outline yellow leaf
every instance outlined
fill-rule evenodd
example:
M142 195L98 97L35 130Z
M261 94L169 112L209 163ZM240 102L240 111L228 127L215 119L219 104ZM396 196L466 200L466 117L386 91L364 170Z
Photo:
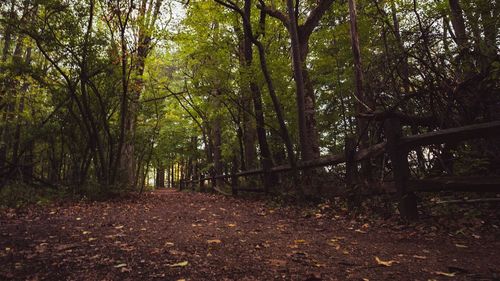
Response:
M375 261L376 259L377 264L389 267L389 266L393 266L391 265L398 262L393 260L385 261L381 260L379 257L375 256Z
M188 265L189 264L188 261L184 261L182 262L177 263L173 264L170 264L169 267L184 267Z
M340 248L340 245L335 243L327 243L331 246L332 246L337 250L341 249Z
M231 224L233 223L226 225L229 227L236 227L236 224Z
M214 240L207 240L207 243L210 244L217 244L221 243L221 240L217 239L212 239Z
M92 238L92 237L87 240L90 242L97 240L97 238Z
M435 274L448 277L453 277L457 274L453 272L452 273L442 272L438 271L433 273L435 273Z
M89 231L83 231L82 234L85 235L92 233Z
M294 243L297 244L303 244L307 243L306 240L300 239L296 240L294 240Z

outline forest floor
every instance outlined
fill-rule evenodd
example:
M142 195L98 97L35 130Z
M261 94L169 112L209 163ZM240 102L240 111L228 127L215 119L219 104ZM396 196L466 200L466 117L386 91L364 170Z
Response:
M500 280L500 237L498 231L478 232L450 232L430 224L402 224L395 219L385 220L353 220L333 212L328 204L322 204L313 209L274 206L267 201L232 198L216 195L165 190L158 190L134 199L123 199L104 202L78 202L54 204L50 206L26 208L21 210L4 210L0 212L0 280L278 280Z

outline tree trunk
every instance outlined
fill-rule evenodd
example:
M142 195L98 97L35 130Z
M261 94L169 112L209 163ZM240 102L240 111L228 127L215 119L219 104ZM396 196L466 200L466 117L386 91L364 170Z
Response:
M5 105L6 107L4 114L0 117L2 118L0 126L0 168L4 167L6 163L7 159L7 146L8 142L7 139L9 135L8 128L8 114L9 108L8 104L10 103L7 93L8 89L4 88L0 88L0 108ZM10 24L6 24L3 39L4 37L4 42L2 52L1 62L4 63L6 62L9 56L12 42L12 27ZM14 19L16 15L15 12L16 0L11 0L11 6L9 14L10 20Z
M212 172L216 175L221 175L222 173L222 158L221 143L222 145L221 136L221 121L219 116L217 116L213 122L213 127L212 125L213 131L212 130L213 140L213 164L214 164ZM217 179L216 185L220 187L223 183L222 179Z
M260 89L256 82L251 78L249 85L253 100L256 124L257 135L259 146L262 166L265 172L264 177L264 186L266 190L276 183L270 172L273 165L271 153L267 139L265 127L265 122L262 101L262 97ZM249 29L245 27L244 32L244 54L246 66L246 72L250 74L253 61L252 39L253 35ZM246 0L245 2L244 11L246 18L251 19L251 0Z
M357 101L356 104L356 114L357 116L366 111L365 108L367 104L367 99L365 96L363 89L363 77L359 39L357 23L357 17L356 4L355 0L349 0L350 28L351 45L354 59L355 77L355 96ZM366 119L357 117L357 135L359 136L360 148L363 149L369 147L368 127L368 123ZM370 159L361 162L361 169L360 173L363 178L368 181L371 181L371 168Z
M144 73L145 61L149 53L151 47L152 35L162 2L162 0L155 1L142 1L139 11L139 23L137 54L135 58L135 63L132 67L133 77L132 85L126 88L131 92L126 94L127 98L130 102L123 110L122 114L125 114L124 121L124 133L123 143L120 151L121 155L119 167L120 175L120 185L133 188L136 181L135 176L136 159L135 158L135 138L137 118L139 103L139 99L144 87L143 75Z
M306 117L305 98L305 88L303 76L303 70L299 44L297 20L295 14L295 10L293 0L286 0L289 23L288 27L290 35L291 43L292 59L294 78L296 86L296 95L299 131L299 137L301 156L303 161L311 160L312 156L311 146L309 140Z
M247 65L247 53L246 49L248 48L247 44L246 33L240 39L239 53L240 65L241 69L240 73L242 82L241 88L242 95L241 99L242 105L242 118L243 128L242 132L244 153L244 158L241 159L242 168L243 170L256 168L256 158L257 154L255 145L256 141L256 136L255 119L253 116L253 111L251 106L252 98L252 93L250 90L248 85L251 78Z

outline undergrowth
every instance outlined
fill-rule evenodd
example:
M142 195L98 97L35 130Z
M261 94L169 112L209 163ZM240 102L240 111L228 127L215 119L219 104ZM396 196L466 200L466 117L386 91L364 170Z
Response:
M63 201L104 201L122 197L126 197L138 192L138 190L125 189L115 186L109 186L105 187L95 184L90 183L85 185L73 187L64 186L52 187L40 185L36 185L19 182L12 182L0 189L0 208L22 208L31 205L37 205L41 206L50 204L54 202ZM143 192L151 191L153 187L145 187Z

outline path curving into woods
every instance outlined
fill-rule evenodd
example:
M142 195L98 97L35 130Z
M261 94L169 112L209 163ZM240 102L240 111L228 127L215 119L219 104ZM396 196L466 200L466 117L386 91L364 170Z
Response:
M321 205L314 209L278 208L264 202L225 197L218 195L161 190L146 194L139 199L123 199L109 202L71 203L48 207L26 209L22 212L2 211L0 215L0 280L243 280L493 280L500 277L500 241L498 233L467 235L441 232L434 227L422 225L406 226L391 221L367 222L351 221L333 213L327 205Z

